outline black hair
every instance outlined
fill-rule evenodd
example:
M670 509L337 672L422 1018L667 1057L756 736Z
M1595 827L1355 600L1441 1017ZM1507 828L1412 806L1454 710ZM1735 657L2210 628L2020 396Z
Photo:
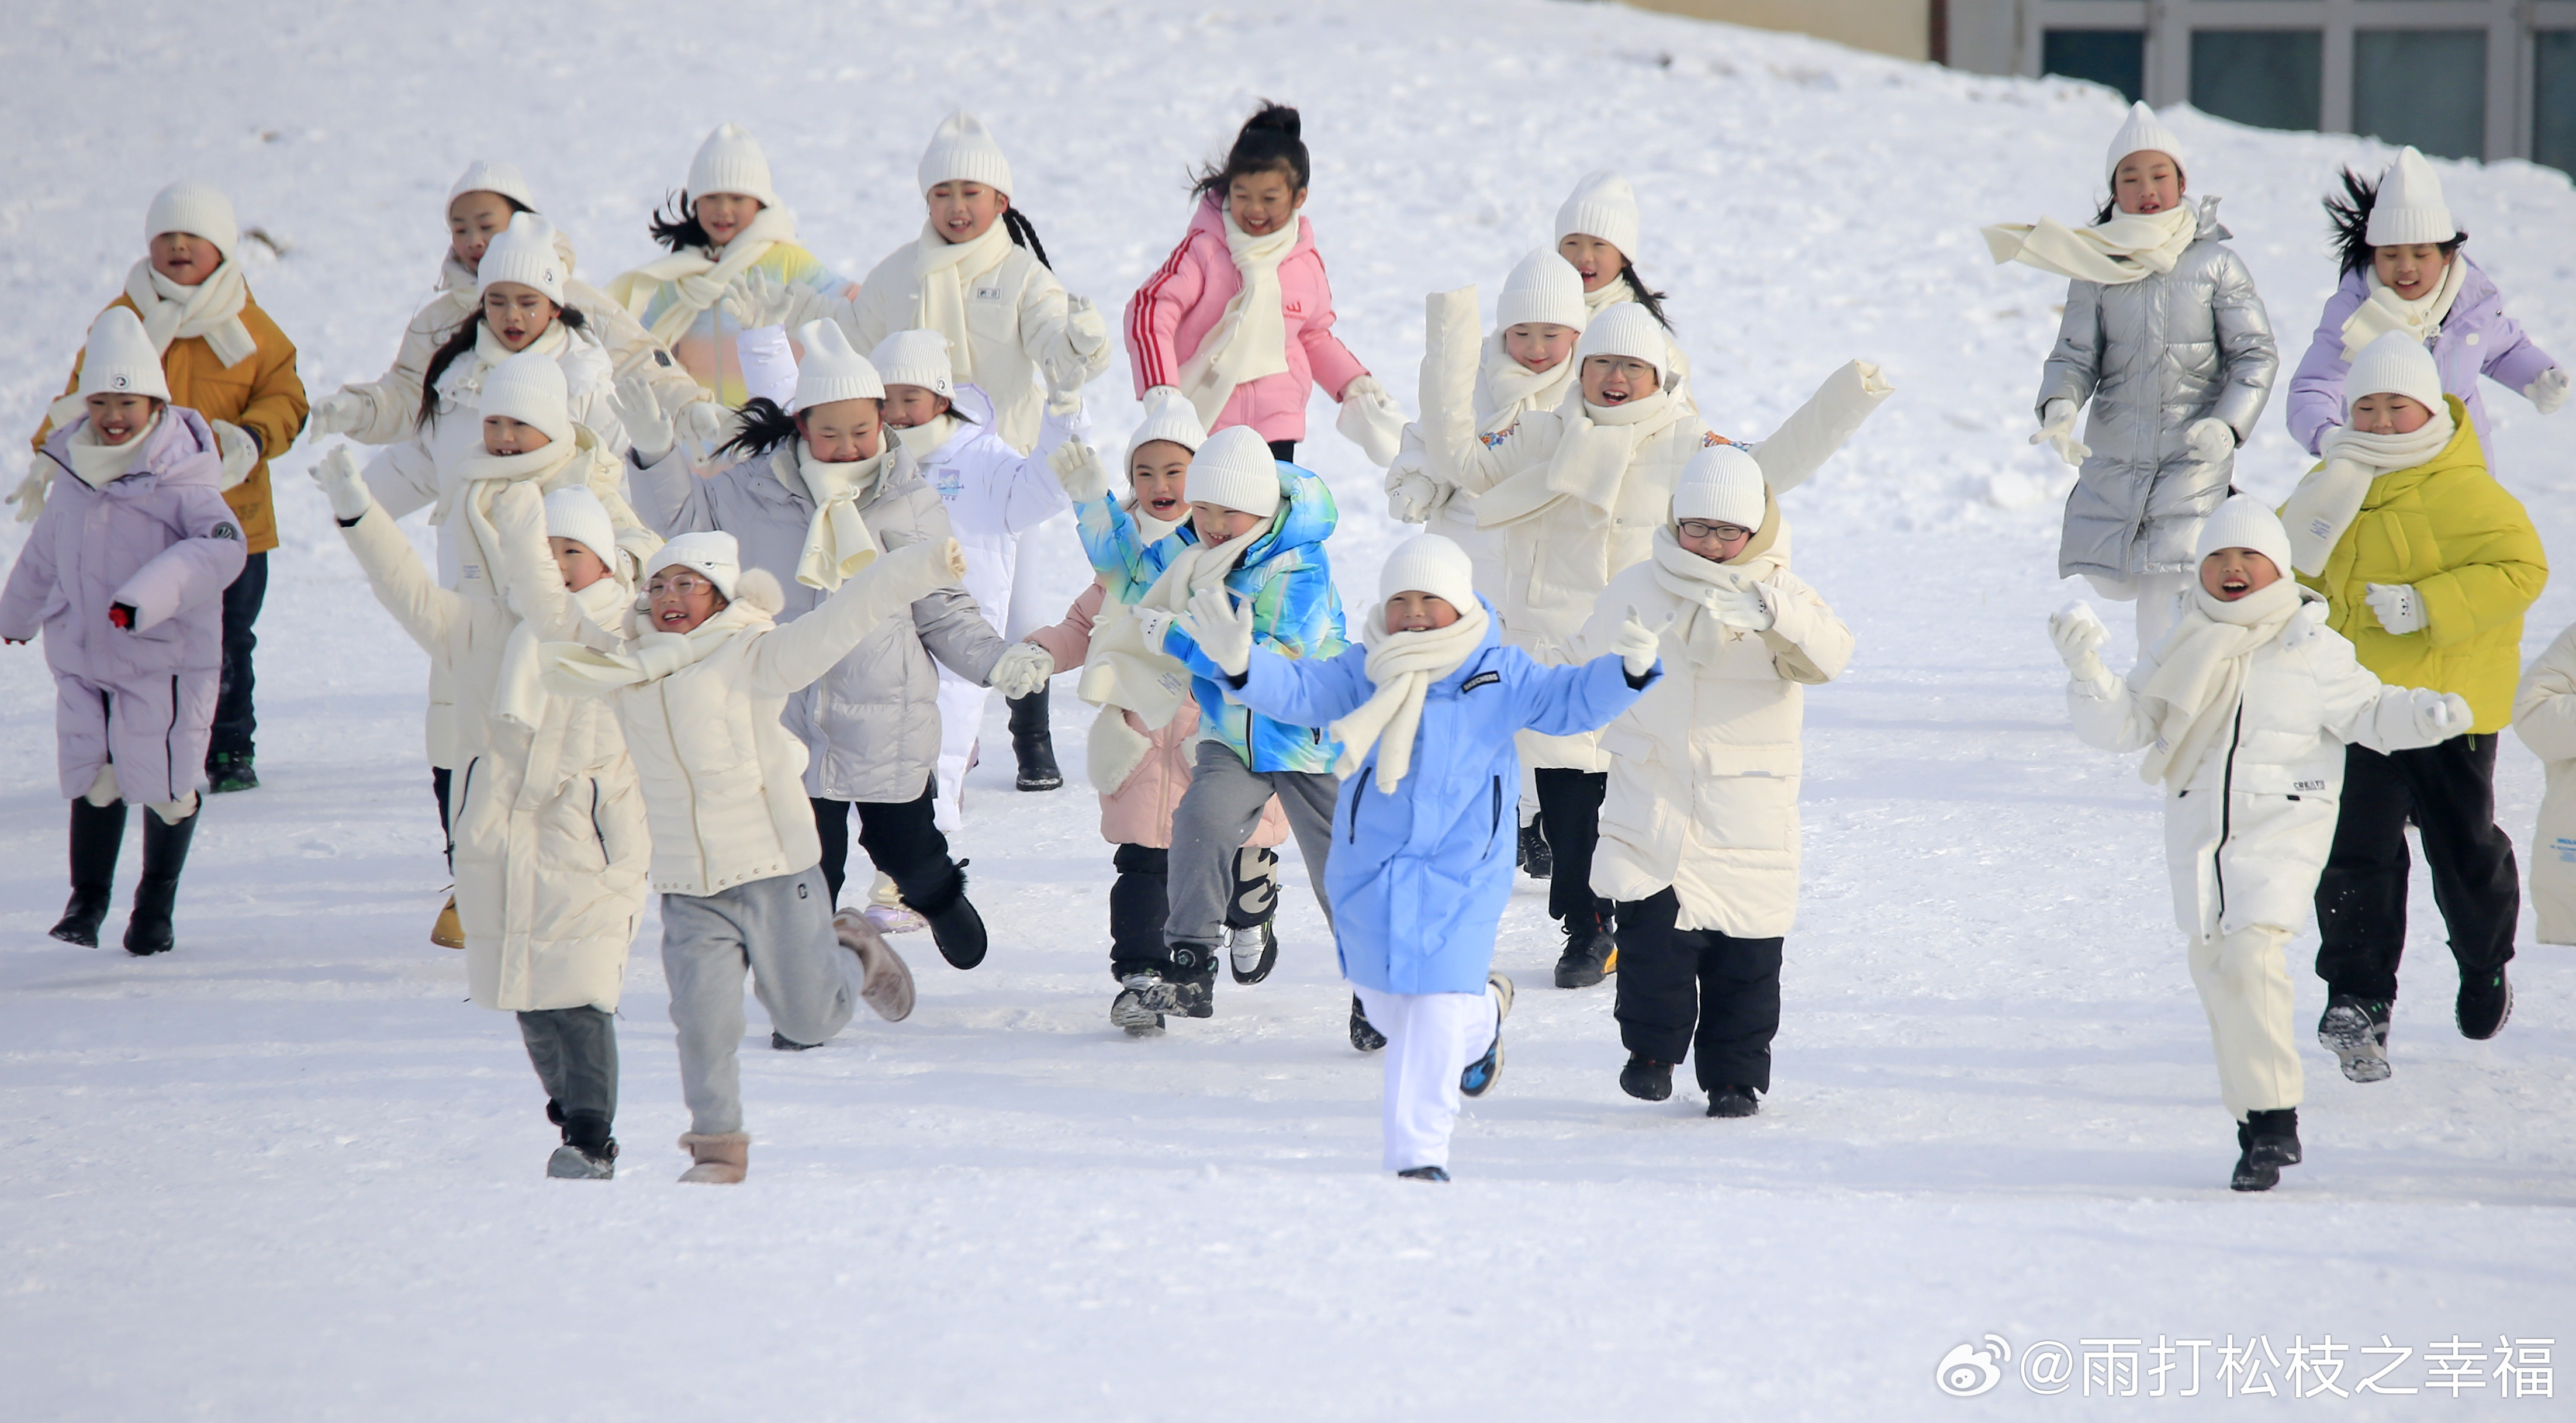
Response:
M1669 333L1673 328L1661 304L1668 294L1649 290L1637 273L1633 263L1623 255L1623 265L1619 277L1628 287L1633 300L1642 307Z
M2378 196L2378 184L2345 167L2340 173L2343 198L2329 194L2322 202L2329 218L2330 238L2341 260L2341 272L2348 274L2371 266L2376 247L2367 240L2367 227ZM2467 239L2466 231L2456 229L2451 239L2438 244L2447 261Z
M753 397L736 413L741 428L735 436L717 447L715 454L739 453L748 458L760 456L797 437L800 433L796 418L775 401L767 397Z
M655 211L648 224L651 238L670 252L677 253L693 248L711 248L716 245L694 213L694 205L685 189L673 192L663 208Z
M1244 122L1222 166L1202 168L1195 177L1193 191L1200 198L1221 194L1236 178L1273 170L1284 170L1292 177L1292 189L1302 191L1310 187L1311 165L1308 150L1301 137L1301 120L1298 110L1263 99L1257 112Z
M1039 263L1051 271L1051 265L1033 224L1016 206L1004 208L1001 218L1010 239L1017 245L1028 250Z
M434 423L438 410L437 382L447 369L475 345L482 312L478 301L476 310L457 326L431 356L424 369L422 380L422 399L417 423L424 428ZM578 331L586 329L587 320L579 310L568 305L559 305L556 320L570 329Z

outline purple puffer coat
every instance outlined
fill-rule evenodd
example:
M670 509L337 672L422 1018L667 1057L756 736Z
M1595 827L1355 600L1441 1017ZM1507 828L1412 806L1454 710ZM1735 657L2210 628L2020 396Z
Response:
M43 453L59 465L46 504L0 594L0 637L24 641L43 631L46 657L56 679L59 782L66 798L85 794L103 763L113 759L120 794L131 803L180 801L201 783L219 674L222 593L245 566L242 528L219 490L221 464L214 435L197 411L173 405L141 439L130 472L95 490L71 473L67 446L86 418L51 434ZM130 631L111 624L109 608L120 602L137 610Z
M2558 363L2532 341L2504 310L2502 293L2474 261L2468 261L2462 287L2431 348L2446 392L2463 400L2484 450L2494 449L2480 395L2479 378L2481 372L2517 393ZM2290 384L2287 417L2290 432L2310 453L2316 453L2325 431L2345 422L2344 386L2350 364L2342 357L2344 323L2368 296L2367 268L2348 272L2326 306L2310 348Z

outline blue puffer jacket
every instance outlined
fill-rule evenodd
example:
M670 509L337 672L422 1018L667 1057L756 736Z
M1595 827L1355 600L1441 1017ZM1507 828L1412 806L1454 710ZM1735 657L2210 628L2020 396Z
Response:
M1379 747L1341 787L1325 879L1343 974L1355 985L1393 993L1483 992L1514 869L1519 768L1514 736L1525 729L1556 736L1598 730L1628 709L1645 689L1629 687L1620 658L1610 654L1576 666L1545 667L1501 641L1499 619L1492 620L1482 643L1459 668L1428 689L1408 771L1390 795L1373 783ZM1361 707L1376 690L1365 672L1366 649L1355 645L1329 661L1296 661L1255 650L1240 699L1281 722L1324 725Z
M1341 607L1323 544L1337 525L1337 508L1325 482L1300 466L1278 463L1284 498L1268 532L1250 544L1225 586L1253 608L1256 645L1290 658L1321 661L1346 649ZM1163 650L1191 667L1203 738L1221 740L1255 771L1329 772L1340 750L1318 723L1289 722L1257 714L1229 693L1221 671L1177 626L1166 633ZM1188 525L1152 545L1141 544L1136 523L1111 497L1078 506L1077 524L1093 567L1103 576L1113 596L1132 604L1162 573L1179 550L1198 541Z

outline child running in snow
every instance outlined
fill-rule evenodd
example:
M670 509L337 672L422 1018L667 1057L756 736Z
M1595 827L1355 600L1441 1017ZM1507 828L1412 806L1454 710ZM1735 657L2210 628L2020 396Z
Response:
M2315 969L2330 991L2318 1034L2353 1082L2383 1081L2391 1071L2385 1052L2405 934L2410 859L2403 830L2416 827L2459 972L2454 1022L2468 1040L2492 1038L2509 1018L2512 998L2507 973L2519 915L2519 883L2511 839L2495 822L2494 779L2497 735L2512 717L2524 615L2547 583L2546 551L2524 508L2490 474L2465 401L2445 392L2435 358L2412 333L2390 330L2362 350L2343 385L2350 405L2320 443L2326 460L2303 479L2283 509L2299 581L2327 597L2329 626L2353 643L2362 666L2383 679L2463 695L2475 717L2468 734L2442 744L2382 753L2364 745L2347 750L2339 820L2316 894L2321 941Z
M1500 916L1510 897L1514 844L1502 831L1506 797L1519 781L1514 737L1528 727L1559 734L1600 727L1626 710L1658 674L1654 635L1631 620L1612 638L1613 652L1581 666L1547 668L1503 642L1462 550L1438 535L1420 535L1397 548L1380 575L1381 596L1357 646L1326 659L1288 657L1257 645L1254 613L1214 586L1193 593L1181 625L1243 703L1283 722L1325 727L1341 748L1334 830L1343 842L1325 871L1341 970L1386 1041L1383 1166L1407 1178L1446 1181L1451 1131L1461 1096L1489 1091L1503 1063L1500 1028L1512 1002L1512 983L1490 968Z
M541 642L598 642L620 626L635 585L619 573L621 550L607 510L569 465L587 458L575 441L559 367L541 353L523 352L499 365L483 384L482 458L462 462L459 502L466 564L477 572L453 590L440 587L366 486L347 447L335 447L312 472L381 604L441 668L457 700L452 726L462 777L452 814L457 907L472 1001L514 1014L562 1140L547 1164L550 1178L601 1179L614 1174L618 1063L614 1021L626 959L645 905L649 844L641 793L613 712L597 699L549 696L539 683Z
M2569 396L2570 376L2505 313L2505 296L2462 248L2467 240L2448 209L2438 173L2415 148L2404 147L2376 184L2344 170L2344 200L2325 199L2342 263L2342 278L2290 383L2288 421L2291 433L2311 453L2324 454L2324 441L2342 424L2350 365L2377 337L2394 330L2429 348L2440 373L2442 391L2463 401L2482 450L2493 448L2479 381L2481 374L2523 394L2543 416L2557 411Z
M68 943L94 947L108 909L130 802L145 805L142 871L123 943L130 955L145 956L173 949L175 893L197 822L206 746L217 697L224 591L243 570L245 555L240 519L222 495L223 442L200 412L173 404L161 354L132 308L117 304L94 322L81 356L80 415L56 425L38 458L71 475L43 506L0 595L0 639L21 645L43 632L47 663L56 681L59 786L70 801L70 901L51 935Z
M1198 205L1186 237L1128 304L1124 330L1139 397L1170 387L1190 401L1212 434L1240 424L1254 427L1279 461L1293 460L1295 444L1304 438L1308 389L1319 384L1343 406L1337 428L1382 466L1397 453L1403 419L1382 387L1335 336L1331 293L1309 221L1298 214L1308 198L1311 165L1297 110L1267 102L1243 125L1223 165L1203 171L1194 187Z
M267 461L286 450L304 426L308 402L296 370L296 349L254 299L235 257L241 235L231 199L206 183L182 180L157 193L146 215L148 254L129 270L122 294L111 304L135 311L162 363L168 403L196 412L216 436L220 459L219 488L248 551L242 568L223 591L221 669L203 765L211 793L255 789L255 628L267 587L267 553L279 545ZM57 462L44 453L53 431L83 416L78 362L64 390L31 442L38 452L14 498L22 522L38 517Z
M1669 675L1602 734L1610 765L1590 879L1594 892L1614 902L1619 954L1615 1012L1630 1058L1619 1079L1629 1096L1659 1102L1670 1096L1672 1070L1688 1052L1711 1117L1753 1116L1770 1087L1771 1043L1778 1029L1783 939L1795 915L1799 866L1798 804L1804 688L1836 678L1852 654L1853 634L1813 589L1789 571L1790 533L1756 461L1736 446L1718 445L1695 454L1675 487L1669 520L1654 532L1653 557L1616 577L1598 599L1578 645L1604 648L1636 618L1658 629Z
M1056 626L1035 631L1025 639L1046 649L1058 667L1083 667L1079 695L1101 708L1088 736L1089 778L1100 798L1102 835L1116 847L1110 900L1111 976L1123 985L1131 975L1168 975L1169 864L1175 808L1191 781L1200 723L1187 664L1146 643L1136 607L1159 577L1159 568L1114 550L1149 550L1181 538L1190 513L1183 496L1190 460L1207 438L1187 400L1166 393L1152 399L1126 453L1130 494L1115 501L1097 455L1082 441L1066 442L1053 461L1075 506L1086 548L1111 551L1107 564ZM1249 985L1264 980L1277 961L1275 847L1287 838L1290 826L1275 794L1262 807L1257 829L1236 858L1235 889L1226 905L1227 954L1235 983ZM1160 1029L1160 1017L1127 1026L1131 1035L1146 1036ZM1177 541L1160 555L1165 564L1187 544Z
M2029 442L2049 445L2080 474L2068 498L2059 560L2060 577L2083 575L2103 598L2136 602L2138 649L2151 650L2187 601L2199 522L2227 496L2236 449L2254 430L2277 372L2278 358L2266 309L2208 198L2197 209L2184 202L2186 153L2179 139L2139 102L2110 145L2106 167L2113 194L2090 228L2071 230L2049 218L2034 226L2003 224L1984 229L1995 262L2018 261L2071 279L2061 327L2035 408L2042 428ZM2074 436L2076 414L2089 400L2093 405L2083 442Z
M2329 626L2324 599L2284 577L2292 547L2278 519L2254 499L2237 495L2204 522L2196 552L2198 576L2172 631L2120 680L2099 659L2109 631L2080 601L2050 618L2051 635L2072 676L2067 697L2075 730L2087 743L2119 753L2148 747L2140 777L2165 787L2165 842L2178 925L2187 938L2190 974L2210 1021L2223 1104L2237 1123L2238 1160L2230 1182L2235 1191L2268 1191L2303 1156L2296 1125L2304 1078L2293 1043L2292 994L2283 952L2304 917L2331 842L2351 749L2388 753L2433 746L2468 730L2473 713L2458 695L2386 685L2355 659L2353 645Z
M737 1051L744 1029L742 990L746 970L773 1026L773 1043L808 1049L834 1038L862 1000L888 1022L907 1017L915 997L908 969L856 912L835 913L818 868L823 848L799 784L808 756L779 720L786 700L832 670L873 629L963 572L954 540L924 540L882 555L851 550L835 592L791 623L780 627L781 589L765 570L744 567L733 535L705 530L677 536L650 560L643 604L607 644L547 643L541 650L544 689L564 697L606 697L620 719L639 774L650 828L652 889L662 894L663 958L692 1128L679 1141L693 1161L682 1182L737 1184L748 1170Z

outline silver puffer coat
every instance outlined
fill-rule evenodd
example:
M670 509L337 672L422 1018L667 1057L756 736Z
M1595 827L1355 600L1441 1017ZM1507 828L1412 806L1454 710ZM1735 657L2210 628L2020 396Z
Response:
M2189 452L2184 433L2193 422L2212 415L2232 427L2240 444L2252 431L2266 404L2280 364L2268 316L2244 263L2222 243L2232 234L2217 222L2212 203L2203 205L2198 232L2172 272L2117 286L2071 280L2059 337L2045 367L2036 410L2057 399L2093 404L2082 439L2092 450L2068 499L2059 561L2061 576L2088 574L2120 579L2189 570L2201 521L2227 496L2233 455L2203 466Z

